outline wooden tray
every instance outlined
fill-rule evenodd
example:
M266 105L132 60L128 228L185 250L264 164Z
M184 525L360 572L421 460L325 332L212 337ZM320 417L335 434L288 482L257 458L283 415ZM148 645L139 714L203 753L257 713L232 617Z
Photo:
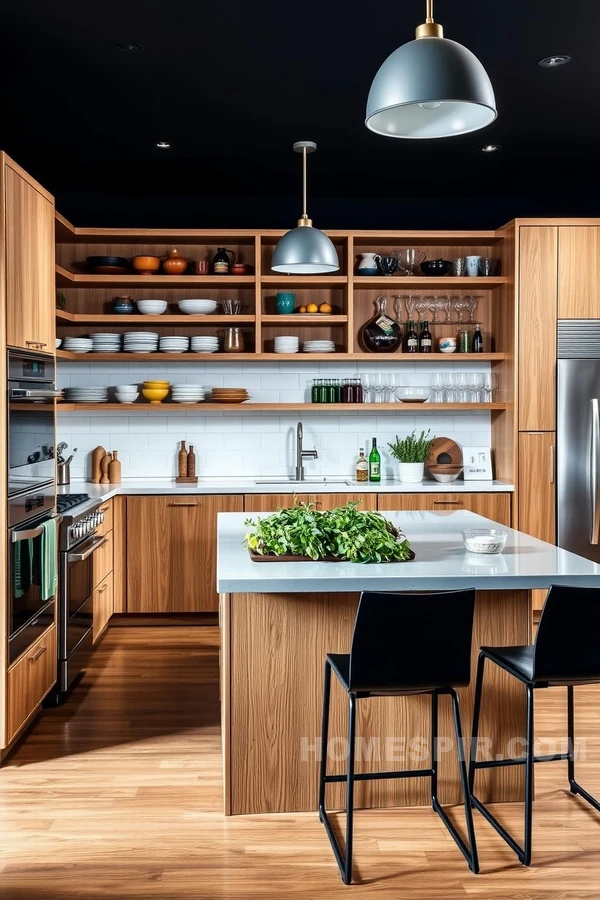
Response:
M318 560L314 560L308 557L297 555L282 555L280 556L255 554L249 551L251 561L261 563L292 562L330 562L334 563L345 562L349 562L349 560L345 560L338 557L329 556ZM415 552L409 549L410 558L406 560L386 560L385 564L408 562L415 559ZM367 565L364 563L357 563L357 565ZM382 564L384 563L373 563L376 564Z

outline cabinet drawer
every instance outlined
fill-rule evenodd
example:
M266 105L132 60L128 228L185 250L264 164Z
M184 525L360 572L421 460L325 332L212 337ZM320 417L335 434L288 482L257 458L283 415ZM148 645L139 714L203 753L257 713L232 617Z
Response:
M93 599L93 642L95 643L105 629L114 610L113 589L113 573L111 572L105 578L94 590Z
M448 511L467 510L506 525L510 525L510 494L497 492L483 493L438 493L384 494L378 495L378 509L382 511L389 510L413 510Z
M101 505L100 510L104 515L104 521L97 529L97 534L107 534L113 530L113 504L112 499Z
M11 740L52 687L56 681L57 667L56 628L53 624L7 672L7 741Z
M100 584L108 574L113 571L113 532L112 530L106 535L107 541L94 552L92 566L94 587Z

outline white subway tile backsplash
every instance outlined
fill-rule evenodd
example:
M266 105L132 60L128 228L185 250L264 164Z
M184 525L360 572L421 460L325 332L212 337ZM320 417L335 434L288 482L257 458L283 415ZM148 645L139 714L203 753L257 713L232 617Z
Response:
M374 410L334 414L326 411L280 414L253 412L246 403L243 412L234 408L225 413L200 407L186 408L167 414L159 406L131 414L124 411L61 412L58 416L58 438L79 449L71 466L75 478L90 474L89 454L97 444L120 451L124 477L170 477L176 475L176 456L180 439L194 445L199 475L292 476L295 463L296 425L301 418L304 426L304 447L317 449L320 458L305 463L308 472L315 476L352 476L359 447L369 450L372 437L377 435L384 476L397 475L397 465L386 444L415 430L430 429L433 435L449 437L465 445L491 444L490 412L470 412L468 405L458 413L404 413L400 403L397 411L381 412ZM317 362L300 358L296 361L250 363L189 361L176 363L130 361L118 364L95 362L58 362L58 385L93 384L109 385L136 383L154 377L165 377L176 383L198 383L208 386L246 386L255 402L308 402L312 379L379 372L394 373L407 384L428 383L431 372L439 371L437 362L419 363L382 359L358 363L329 361ZM470 370L459 358L451 364L456 371ZM472 371L486 371L488 363L470 365Z

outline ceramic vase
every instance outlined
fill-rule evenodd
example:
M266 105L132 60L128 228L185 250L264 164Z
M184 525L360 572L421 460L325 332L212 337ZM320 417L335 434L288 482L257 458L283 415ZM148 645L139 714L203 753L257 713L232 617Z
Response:
M399 479L401 483L407 483L416 484L422 482L424 474L424 462L416 463L405 463L399 462Z
M379 254L371 253L362 253L357 266L357 274L363 276L373 276L379 274L379 270L378 263L381 258Z

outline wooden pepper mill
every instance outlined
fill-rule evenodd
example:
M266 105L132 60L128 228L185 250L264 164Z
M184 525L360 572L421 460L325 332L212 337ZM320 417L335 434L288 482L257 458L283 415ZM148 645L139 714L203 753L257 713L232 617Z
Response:
M102 474L100 480L101 484L110 484L109 472L109 468L112 458L111 454L107 452L104 456L101 462L101 470Z
M110 484L121 484L121 462L117 456L118 451L112 450L112 458L108 466L108 473Z
M180 443L181 447L178 453L178 476L183 477L187 476L188 472L187 468L188 464L187 460L188 458L188 454L186 448L186 441L182 440Z
M176 483L182 483L195 484L199 481L196 475L196 456L191 444L189 452L186 449L186 441L183 440L179 442L181 446L178 452L178 475L176 478Z
M92 452L92 469L91 482L95 484L100 483L102 473L101 464L106 452L102 446L97 446Z
M190 447L187 459L187 477L196 477L196 455L192 444Z

